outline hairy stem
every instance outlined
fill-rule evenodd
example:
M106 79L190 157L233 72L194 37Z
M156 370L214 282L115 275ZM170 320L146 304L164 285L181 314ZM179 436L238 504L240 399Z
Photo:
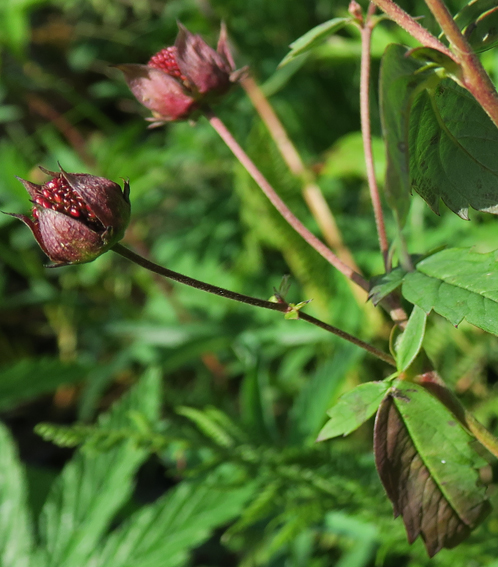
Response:
M442 43L392 0L372 0L376 5L401 27L416 39L424 46L438 50L454 60L455 58L451 51Z
M327 243L340 259L356 271L359 272L351 253L345 245L333 214L328 205L320 188L315 181L315 176L305 165L272 106L252 76L248 76L240 82L259 115L265 124L282 157L292 174L299 178L303 185L303 196Z
M360 27L362 43L361 58L360 99L361 126L368 182L371 200L373 207L380 249L382 254L386 271L389 269L388 263L389 245L387 238L379 190L376 182L372 146L370 114L370 75L371 53L371 37L375 22L372 17L375 9L375 4L370 3L365 24Z
M111 249L115 252L123 257L152 272L186 285L215 295L250 305L283 313L287 313L293 310L292 306L284 302L272 302L241 294L194 279L156 264L135 253L118 243ZM395 361L390 355L357 338L350 334L302 312L297 310L298 318L308 322L358 346L388 364L395 366Z
M494 86L481 64L479 59L458 27L443 1L444 0L425 0L428 6L449 42L454 54L454 59L460 64L463 75L463 84L480 104L498 128L498 95Z
M359 274L341 260L319 239L308 230L290 210L256 166L237 142L221 120L213 113L211 109L205 109L204 112L210 123L230 149L261 189L276 209L289 224L312 247L333 266L345 276L363 289L368 291L369 285L367 281Z

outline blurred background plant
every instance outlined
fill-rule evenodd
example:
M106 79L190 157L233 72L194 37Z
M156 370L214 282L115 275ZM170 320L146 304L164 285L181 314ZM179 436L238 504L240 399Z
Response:
M419 566L429 564L421 542L408 546L401 522L396 521L375 472L371 448L371 423L346 440L313 444L328 409L342 392L363 381L385 378L389 368L321 330L158 279L115 255L107 254L88 265L49 270L28 229L10 217L0 215L0 409L24 464L19 464L7 430L2 430L0 502L11 502L18 523L0 520L1 566L40 565L157 565ZM285 274L291 274L290 302L314 298L307 311L386 350L389 336L388 322L282 221L204 119L147 130L142 110L112 64L142 62L175 39L178 20L214 45L221 20L226 21L238 66L248 64L331 207L345 246L367 277L383 272L368 193L359 125L359 34L349 27L283 68L277 69L291 42L317 24L347 12L347 2L243 2L239 0L4 0L0 5L0 203L3 211L27 212L26 192L15 176L41 183L45 179L35 166L94 174L116 180L131 179L132 220L123 243L166 267L242 293L268 299ZM458 330L434 315L424 345L448 381L485 423L497 429L497 339L463 323ZM289 170L243 89L235 88L216 111L305 225L320 234L302 194L302 181ZM410 253L424 252L448 242L486 252L498 248L495 218L476 213L468 224L446 210L437 219L417 195L413 196L407 234ZM498 554L496 513L455 551L442 551L430 564L453 565L456 553L461 564L491 565ZM414 42L393 24L386 21L373 32L373 103L379 59L388 42ZM44 427L43 432L67 447L86 442L54 484L73 451L42 440L32 429L39 422L82 423L79 430ZM372 113L377 176L382 184L384 162L378 114L374 103ZM412 14L425 16L424 25L438 33L423 1L401 3ZM498 72L498 50L483 54L483 62L495 80ZM119 406L93 426L96 418L138 382ZM148 544L130 543L130 535L140 522ZM58 532L64 513L74 518L68 531ZM447 2L453 13L465 4L462 0ZM31 542L29 515L37 528ZM28 497L31 513L22 507ZM395 231L387 215L388 231Z

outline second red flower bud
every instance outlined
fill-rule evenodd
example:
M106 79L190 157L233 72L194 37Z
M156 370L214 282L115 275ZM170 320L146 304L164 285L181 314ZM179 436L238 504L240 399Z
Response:
M226 28L222 24L217 50L212 49L199 35L193 34L179 23L179 31L174 46L168 47L155 54L146 65L130 64L116 65L124 74L130 89L140 103L152 111L154 118L148 120L157 125L167 121L187 120L202 104L225 94L233 83L239 81L244 70L235 71L235 66L227 43Z

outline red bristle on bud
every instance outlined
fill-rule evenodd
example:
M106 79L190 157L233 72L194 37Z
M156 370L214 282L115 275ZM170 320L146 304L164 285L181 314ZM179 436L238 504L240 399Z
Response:
M163 49L151 57L148 63L148 66L162 70L172 77L177 78L186 83L187 79L182 73L177 63L177 49L174 45Z

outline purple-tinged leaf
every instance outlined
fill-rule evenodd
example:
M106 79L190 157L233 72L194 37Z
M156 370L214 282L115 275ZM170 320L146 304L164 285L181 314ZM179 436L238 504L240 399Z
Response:
M382 483L393 504L395 516L402 515L410 544L420 535L431 557L443 548L453 548L466 538L483 520L490 511L490 505L486 497L485 487L480 484L478 468L487 464L470 446L472 438L450 411L420 385L395 380L391 391L380 406L375 423L374 444L376 464Z

